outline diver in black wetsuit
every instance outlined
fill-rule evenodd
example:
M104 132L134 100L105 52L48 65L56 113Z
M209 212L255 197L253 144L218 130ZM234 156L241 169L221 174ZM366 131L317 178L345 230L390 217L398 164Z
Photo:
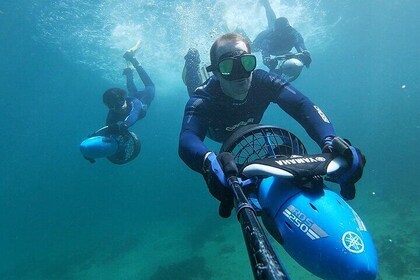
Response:
M252 45L253 51L261 50L263 62L271 71L275 69L278 63L276 59L271 59L270 55L277 56L289 53L292 49L294 47L298 53L303 53L298 59L308 68L312 61L311 56L305 45L304 40L301 34L289 24L289 21L284 17L280 17L276 19L276 15L270 5L268 0L260 0L265 9L268 23L268 29L261 32L254 40Z
M249 124L258 124L261 120L270 103L275 103L302 125L313 140L325 151L332 151L332 140L336 135L333 127L327 117L320 109L298 90L277 75L260 69L254 71L256 64L256 57L252 55L249 44L238 34L228 33L215 41L210 51L211 64L207 69L215 74L203 84L196 89L186 105L179 140L179 156L192 170L203 174L211 194L220 201L219 214L223 217L229 217L233 206L232 192L228 188L224 170L219 163L225 159L227 152L217 155L206 147L203 142L206 136L215 141L222 142L228 138L237 128ZM363 168L364 162L355 168L356 175L350 179L359 180ZM231 162L231 166L236 164Z
M155 86L153 82L134 56L135 51L127 51L123 56L136 70L145 87L144 90L138 90L133 81L133 70L129 67L125 68L123 72L127 79L127 87L129 95L122 89L118 88L112 88L107 90L103 95L103 102L109 109L106 121L106 124L109 128L109 132L114 133L132 126L137 120L144 118L149 107L155 96Z

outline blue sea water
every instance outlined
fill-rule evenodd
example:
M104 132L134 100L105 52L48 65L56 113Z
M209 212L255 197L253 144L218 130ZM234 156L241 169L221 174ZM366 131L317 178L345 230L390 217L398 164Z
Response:
M100 1L73 0L51 1L17 1L0 2L0 112L2 158L0 165L0 279L76 279L253 279L239 224L234 218L225 221L217 216L217 202L209 195L200 175L194 173L181 162L177 154L178 135L187 94L181 79L184 56L189 47L196 47L206 61L211 43L228 28L240 26L253 38L266 26L265 15L257 0L175 1L154 0ZM379 258L381 279L420 279L419 260L419 192L418 169L420 129L419 40L419 18L420 2L415 0L327 1L293 0L270 1L278 16L287 16L294 27L300 30L313 57L313 64L293 83L322 108L333 122L338 134L349 139L366 154L367 160L364 177L358 184L358 196L350 203L363 219L376 242ZM134 126L133 130L142 140L141 156L129 164L118 167L103 159L92 165L83 159L78 149L79 142L103 124L106 112L101 100L102 92L109 87L124 86L122 71L125 65L121 55L140 39L142 44L137 56L156 84L156 97L146 117ZM316 153L318 149L295 122L274 107L268 110L263 122L280 125L294 132ZM293 279L316 279L297 264L277 244L276 249Z

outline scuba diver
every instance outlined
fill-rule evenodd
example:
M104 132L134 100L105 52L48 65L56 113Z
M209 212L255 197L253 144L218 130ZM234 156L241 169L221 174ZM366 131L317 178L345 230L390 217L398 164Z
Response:
M104 92L103 97L103 102L109 109L109 111L106 120L106 124L108 127L109 133L117 133L124 129L128 129L130 127L138 120L142 118L146 115L146 111L145 107L142 102L138 99L131 96L127 96L127 92L120 88L110 88Z
M294 47L298 53L302 53L297 57L308 69L312 61L311 56L305 45L302 35L290 25L288 19L284 17L280 17L276 19L276 16L268 0L260 0L265 9L268 23L268 29L261 32L255 39L252 44L253 51L261 51L263 62L271 71L274 71L278 65L278 59L272 59L271 56L278 56L288 54L292 49Z
M212 195L220 201L219 215L225 218L229 217L233 208L233 196L226 179L238 170L231 154L223 153L218 155L203 144L206 137L220 143L226 140L237 128L250 124L259 124L270 103L275 103L304 127L308 134L321 148L325 152L335 152L331 142L336 135L333 126L320 108L313 103L297 89L276 74L267 72L261 69L256 69L256 57L251 54L251 47L242 36L232 33L228 33L217 39L213 44L210 51L210 57L211 65L206 69L214 74L202 85L197 88L186 104L179 140L178 152L181 159L193 170L202 174ZM364 165L364 157L358 149L354 148L357 152L352 159L355 167L342 186L342 194L349 199L353 199L355 191L353 183L361 178Z
M134 56L139 47L140 43L139 41L135 46L126 52L123 56L127 60L128 67L124 69L123 73L126 77L128 94L122 89L118 88L111 88L104 92L103 97L103 102L109 109L105 124L109 127L109 132L114 133L132 126L137 121L145 117L148 109L155 96L155 86L149 76ZM145 87L144 90L138 90L133 79L133 68L136 70Z
M127 95L126 91L120 88L110 88L103 93L103 102L109 109L106 121L106 126L89 135L80 145L80 149L83 157L91 163L95 163L97 158L101 158L105 157L113 163L118 164L124 164L134 159L139 154L141 145L140 141L134 133L127 129L147 114L141 101L135 97Z
M123 74L127 79L127 87L129 94L124 90L120 88L110 88L103 93L103 102L109 109L106 120L106 126L91 134L81 143L80 147L83 157L94 164L96 158L106 157L112 162L116 164L124 164L132 160L139 154L141 145L139 140L133 132L128 131L128 128L135 124L139 120L145 117L148 109L155 96L155 87L153 82L134 56L140 45L139 41L135 46L127 51L123 56L126 59L128 67L124 69ZM145 86L144 90L138 90L133 81L133 68L135 69Z
M123 73L126 77L127 81L127 88L129 95L136 98L142 102L142 110L144 114L138 119L143 118L146 112L154 98L155 94L155 86L148 74L146 72L134 56L140 45L140 40L135 46L126 52L123 56L127 60L128 67L124 69ZM144 85L144 90L139 91L136 86L133 79L133 68L135 69Z

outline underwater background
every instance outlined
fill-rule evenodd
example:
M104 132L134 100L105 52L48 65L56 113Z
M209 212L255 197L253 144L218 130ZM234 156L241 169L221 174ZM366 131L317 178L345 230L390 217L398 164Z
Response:
M178 137L184 108L188 95L181 78L185 54L190 46L198 48L203 62L208 62L209 47L218 36L238 26L242 27L252 39L266 27L265 13L258 1L205 0L201 1L131 0L76 1L17 0L0 2L0 112L2 158L0 164L0 280L85 279L253 279L240 227L234 215L229 219L222 219L217 215L218 203L209 194L201 176L188 169L177 155ZM293 84L324 110L335 126L338 135L349 139L368 157L364 175L357 187L357 196L350 204L362 218L375 241L379 257L380 279L420 280L419 235L420 228L419 201L420 115L419 52L420 0L328 0L270 0L276 16L286 16L294 27L301 32L314 61ZM80 141L104 124L107 111L102 102L102 93L109 87L126 87L122 71L126 66L122 54L139 40L143 43L136 56L156 84L156 97L147 115L132 128L142 141L142 151L137 159L119 167L102 158L92 165L82 157L79 150ZM291 130L305 143L311 153L319 150L300 126L274 105L266 113L263 123L276 125ZM292 279L319 279L303 269L277 243L275 247ZM208 140L207 144L218 150L218 145ZM135 76L137 87L143 86Z

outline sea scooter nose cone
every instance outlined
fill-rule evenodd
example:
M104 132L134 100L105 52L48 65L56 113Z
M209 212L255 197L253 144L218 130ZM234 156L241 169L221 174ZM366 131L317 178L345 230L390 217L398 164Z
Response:
M96 158L107 157L115 154L118 148L118 144L113 138L101 136L96 136L84 140L80 145L80 150L83 156L87 158L92 158L92 159Z
M352 265L353 269L343 270L346 270L346 279L369 280L374 280L377 278L378 270L377 260L376 253L372 254L367 254L361 255L359 259L354 259L355 263Z

